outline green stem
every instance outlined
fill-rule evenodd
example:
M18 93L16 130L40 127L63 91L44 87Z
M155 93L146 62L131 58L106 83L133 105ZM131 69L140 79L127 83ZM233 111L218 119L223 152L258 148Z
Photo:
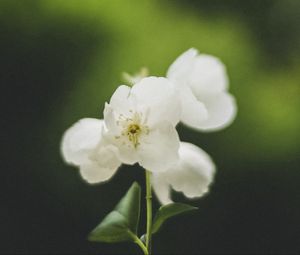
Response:
M145 255L149 255L148 249L147 248L144 244L135 234L130 231L129 232L129 233L132 237L134 242L141 248L144 254Z
M146 241L146 246L149 252L150 255L151 253L151 245L152 219L152 200L151 181L151 172L147 170L145 170L146 178L146 197L147 215L147 222Z

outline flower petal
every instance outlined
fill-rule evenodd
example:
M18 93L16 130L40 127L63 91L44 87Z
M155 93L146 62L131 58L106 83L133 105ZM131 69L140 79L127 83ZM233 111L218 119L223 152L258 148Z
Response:
M70 164L77 165L88 162L88 156L91 150L95 149L99 143L101 139L102 131L104 124L103 120L96 119L90 118L84 118L77 122L72 126L64 133L61 145L61 149L62 155L65 161Z
M207 193L210 185L212 183L215 171L215 166L208 154L207 154L202 150L198 147L190 143L182 142L181 141L179 151L180 159L178 163L174 166L170 168L166 171L161 173L157 173L153 174L152 178L153 188L159 199L162 204L171 202L170 195L167 191L170 186L175 190L183 193L186 197L191 198L200 197Z
M198 52L195 48L191 48L179 56L170 66L167 72L167 77L172 80L176 80L179 82L185 82L189 73L193 66L196 55L197 57Z
M106 104L104 112L105 123L107 128L103 134L103 139L106 144L110 144L113 145L118 148L117 153L116 151L117 156L124 164L128 164L131 165L137 162L138 160L138 156L134 147L128 140L127 136L122 135L123 129L122 131L122 127L117 125L118 120L115 119L115 113L111 106L107 104Z
M119 142L118 147L119 150L118 157L124 164L132 165L138 162L138 155L136 150L137 149L132 146L127 144L120 144Z
M185 196L190 198L199 197L203 196L208 190L209 186L212 182L215 171L215 166L208 154L198 147L190 143L181 142L179 151L180 159L179 164L174 168L169 170L167 180L170 184L174 190L183 192Z
M164 177L164 173L152 173L151 180L153 190L158 199L163 205L168 204L173 202L171 199L171 194L170 185L166 182Z
M110 133L114 135L116 135L121 132L119 131L121 130L119 126L117 124L117 118L116 113L113 108L110 104L105 103L105 107L103 112L105 124L105 126Z
M113 168L105 167L100 165L95 162L94 162L80 166L80 173L83 179L87 182L91 184L95 184L97 183L106 181L110 179L116 172L118 168Z
M80 172L83 179L92 184L95 183L107 181L109 179L113 176L121 164L121 161L118 159L117 154L118 150L115 146L101 142L98 147L89 154L89 161L86 163L80 166Z
M115 111L120 114L127 114L129 111L131 107L131 100L129 100L131 88L125 85L120 85L113 94L110 100L110 102L109 104L114 110Z
M175 90L174 84L166 78L160 77L147 77L142 80L132 87L131 95L135 97L138 109L138 110L143 111L147 110L147 124L151 126L156 124L162 121L168 121L175 126L179 122L180 116L180 104L179 97Z
M201 54L195 58L194 64L189 75L188 80L189 85L196 94L209 93L214 93L224 91L228 89L228 79L225 66L219 59L213 56L204 54Z
M139 164L146 169L153 172L164 171L170 167L177 162L178 158L179 139L178 134L176 130L173 125L167 122L164 122L150 130L148 135L145 135L141 140L140 144L137 148L137 152L139 156Z
M205 104L208 114L208 118L194 128L204 131L213 131L221 129L231 124L235 117L237 112L236 102L233 96L226 92L222 92L215 94L203 95L198 99Z
M195 127L196 128L201 125L201 124L208 116L207 110L204 104L197 99L192 92L190 88L186 86L187 87L182 87L178 90L181 96L181 102L182 110L181 121L185 124L191 127Z

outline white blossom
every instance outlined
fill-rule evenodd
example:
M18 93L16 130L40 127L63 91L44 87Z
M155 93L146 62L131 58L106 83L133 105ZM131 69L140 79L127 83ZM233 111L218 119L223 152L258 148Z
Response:
M173 84L168 79L160 77L148 77L141 80L131 88L125 85L119 86L111 98L110 103L105 105L104 115L104 119L107 130L104 134L106 142L118 148L118 156L123 163L128 164L133 164L137 162L143 167L153 172L162 171L168 168L178 160L179 139L175 126L179 121L180 113L180 103Z
M131 88L125 85L119 86L111 98L110 103L105 105L104 116L104 120L95 119L89 118L81 119L66 131L63 137L61 147L63 157L67 163L79 167L81 176L89 183L94 183L103 182L111 178L122 163L129 164L138 163L145 168L153 172L162 171L168 168L178 160L179 138L175 126L179 122L180 110L180 103L173 85L167 78L149 77L143 79Z
M102 137L104 129L105 129L103 120L88 118L84 118L77 122L66 131L63 137L61 147L62 154L65 161L70 164L79 167L81 176L89 183L97 183L106 181L112 177L117 170L121 163L117 156L117 149L113 145L105 144Z
M212 183L215 171L215 165L208 154L198 147L190 143L182 142L181 141L179 151L179 161L172 166L165 172L153 173L152 178L152 183L154 191L161 203L164 204L172 203L171 194L171 188L178 192L182 192L187 198L195 198L203 196L204 194L208 192L210 184Z
M169 68L167 74L167 78L174 82L175 85L181 98L182 112L181 121L185 124L196 129L204 131L217 130L225 127L232 122L236 114L236 105L234 97L228 93L228 79L225 67L219 59L213 56L204 54L198 54L197 50L192 48L185 52L177 58Z

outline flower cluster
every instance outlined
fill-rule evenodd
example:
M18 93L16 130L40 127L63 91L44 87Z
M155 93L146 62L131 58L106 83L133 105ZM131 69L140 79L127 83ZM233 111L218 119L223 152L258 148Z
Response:
M105 104L103 119L82 118L65 132L62 142L62 153L66 162L79 167L81 176L89 183L100 183L108 180L114 175L121 164L138 164L152 173L151 180L154 191L162 204L171 203L171 188L182 193L189 198L199 197L206 193L214 177L215 166L209 155L193 144L180 141L177 131L176 126L180 121L188 126L200 131L214 131L225 127L231 123L236 113L236 105L233 96L228 93L228 79L224 65L215 57L198 53L196 49L190 49L177 58L169 68L165 77L134 77L132 88L124 85L119 86L112 96L109 102Z

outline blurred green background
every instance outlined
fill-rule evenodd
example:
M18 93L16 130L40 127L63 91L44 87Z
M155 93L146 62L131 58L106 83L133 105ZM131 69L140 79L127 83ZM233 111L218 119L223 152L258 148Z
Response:
M60 155L60 142L63 132L78 119L85 117L102 118L103 105L121 82L121 72L126 71L133 73L143 66L148 66L152 75L164 75L168 67L177 56L192 46L203 52L220 57L227 66L230 79L230 91L236 96L238 104L238 116L232 126L220 132L212 133L198 133L183 126L178 128L182 140L195 143L211 155L218 167L216 178L209 195L201 199L189 202L200 208L198 212L170 220L154 238L154 253L178 254L221 253L296 253L300 251L300 168L300 28L300 2L296 0L256 0L252 1L226 0L165 0L161 1L127 0L89 0L85 1L49 0L0 0L0 61L1 107L4 112L1 119L1 142L2 146L1 167L0 253L29 253L136 254L141 252L133 244L123 243L114 245L88 242L85 237L114 206L135 179L142 185L144 181L143 171L138 166L123 166L108 184L90 186L82 181L77 170L64 164ZM180 194L175 194L177 201L185 201ZM159 205L155 199L155 209ZM143 216L142 227L146 223Z

